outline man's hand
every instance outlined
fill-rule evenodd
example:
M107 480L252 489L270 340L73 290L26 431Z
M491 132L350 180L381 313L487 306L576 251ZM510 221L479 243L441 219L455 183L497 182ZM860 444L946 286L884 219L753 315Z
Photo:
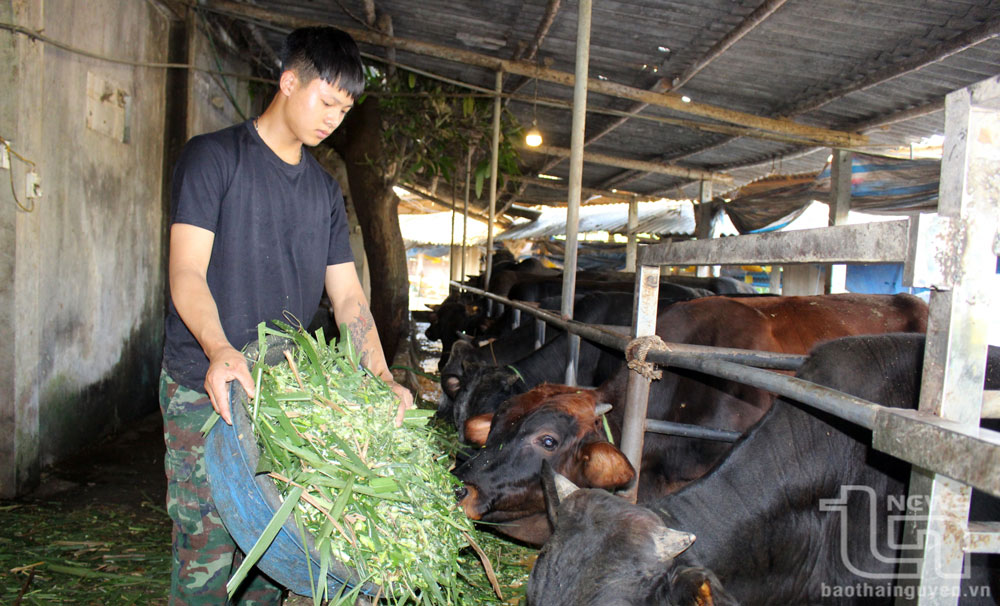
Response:
M229 396L229 383L234 380L238 380L250 398L255 396L254 383L245 359L241 353L231 346L226 346L212 352L209 358L210 362L205 381L205 387L211 401L213 408L227 424L232 425L232 419Z
M405 387L394 381L389 381L388 384L390 388L400 401L394 423L397 428L402 425L405 411L414 408L413 397L412 393Z

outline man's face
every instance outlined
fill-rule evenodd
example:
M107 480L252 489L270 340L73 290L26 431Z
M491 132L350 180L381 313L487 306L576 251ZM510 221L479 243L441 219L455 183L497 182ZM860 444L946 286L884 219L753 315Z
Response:
M288 120L290 127L299 140L309 146L317 145L332 133L341 123L347 112L353 107L354 99L344 90L338 86L329 84L321 78L314 78L305 84L296 76L289 95L289 104Z

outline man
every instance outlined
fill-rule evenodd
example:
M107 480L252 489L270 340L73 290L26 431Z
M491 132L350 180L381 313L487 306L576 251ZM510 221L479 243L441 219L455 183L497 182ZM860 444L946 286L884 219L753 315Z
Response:
M404 409L412 407L412 394L394 381L386 363L368 305L358 280L349 246L343 196L338 185L302 147L317 145L335 130L364 88L364 73L357 46L346 33L332 28L303 28L290 33L285 42L278 90L268 108L256 119L190 140L181 155L173 179L169 263L170 302L168 307L160 397L165 427L168 511L174 522L171 604L226 604L225 583L231 573L236 546L223 526L212 500L204 469L204 440L198 431L214 409L226 423L232 423L227 384L235 380L253 397L254 383L240 349L256 338L258 322L296 318L308 323L319 303L324 286L339 323L344 324L366 367L386 381L400 400L395 422L400 425ZM258 573L237 596L246 604L280 604L282 591Z

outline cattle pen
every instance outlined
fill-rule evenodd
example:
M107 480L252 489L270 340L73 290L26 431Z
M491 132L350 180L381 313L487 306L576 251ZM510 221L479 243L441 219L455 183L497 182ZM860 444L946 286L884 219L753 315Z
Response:
M1000 417L997 393L982 390L987 347L981 322L988 305L984 277L994 272L1000 243L996 228L1000 201L1000 182L996 178L1000 155L1000 76L948 94L946 101L946 132L937 218L924 215L892 222L855 225L835 225L818 229L650 245L638 250L632 326L629 335L607 326L590 326L558 315L454 282L455 287L483 295L513 308L536 316L541 334L535 343L544 342L544 324L550 322L573 334L625 352L631 362L636 344L647 343L643 360L702 372L767 390L871 430L873 448L912 464L903 546L918 546L922 552L911 579L934 592L919 592L918 604L957 603L965 553L1000 553L1000 523L968 522L971 486L1000 497L1000 434L979 428L980 419ZM889 408L773 371L796 369L805 357L645 341L654 337L661 266L679 265L904 263L907 285L931 288L930 311L918 411ZM630 374L621 449L639 473L645 431L695 437L690 426L646 419L650 380L635 367ZM698 427L702 439L733 441L732 433ZM574 384L574 347L571 340L566 382ZM832 193L837 209L848 203L835 187ZM572 300L572 281L562 296ZM637 481L627 495L635 502ZM571 273L573 259L567 258L566 275ZM835 164L846 152L834 150Z

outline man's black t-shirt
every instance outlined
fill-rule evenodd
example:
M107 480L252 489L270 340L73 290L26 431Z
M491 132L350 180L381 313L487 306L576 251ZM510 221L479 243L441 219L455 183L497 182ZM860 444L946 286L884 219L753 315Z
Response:
M284 163L262 140L250 121L191 139L185 147L173 174L171 224L184 223L207 229L215 234L207 276L208 285L217 305L223 329L231 344L238 350L257 338L257 325L262 321L282 320L287 323L309 323L321 299L326 266L352 261L343 196L338 184L305 149L297 166ZM180 384L203 392L208 360L197 341L182 321L170 299L165 324L164 369Z

